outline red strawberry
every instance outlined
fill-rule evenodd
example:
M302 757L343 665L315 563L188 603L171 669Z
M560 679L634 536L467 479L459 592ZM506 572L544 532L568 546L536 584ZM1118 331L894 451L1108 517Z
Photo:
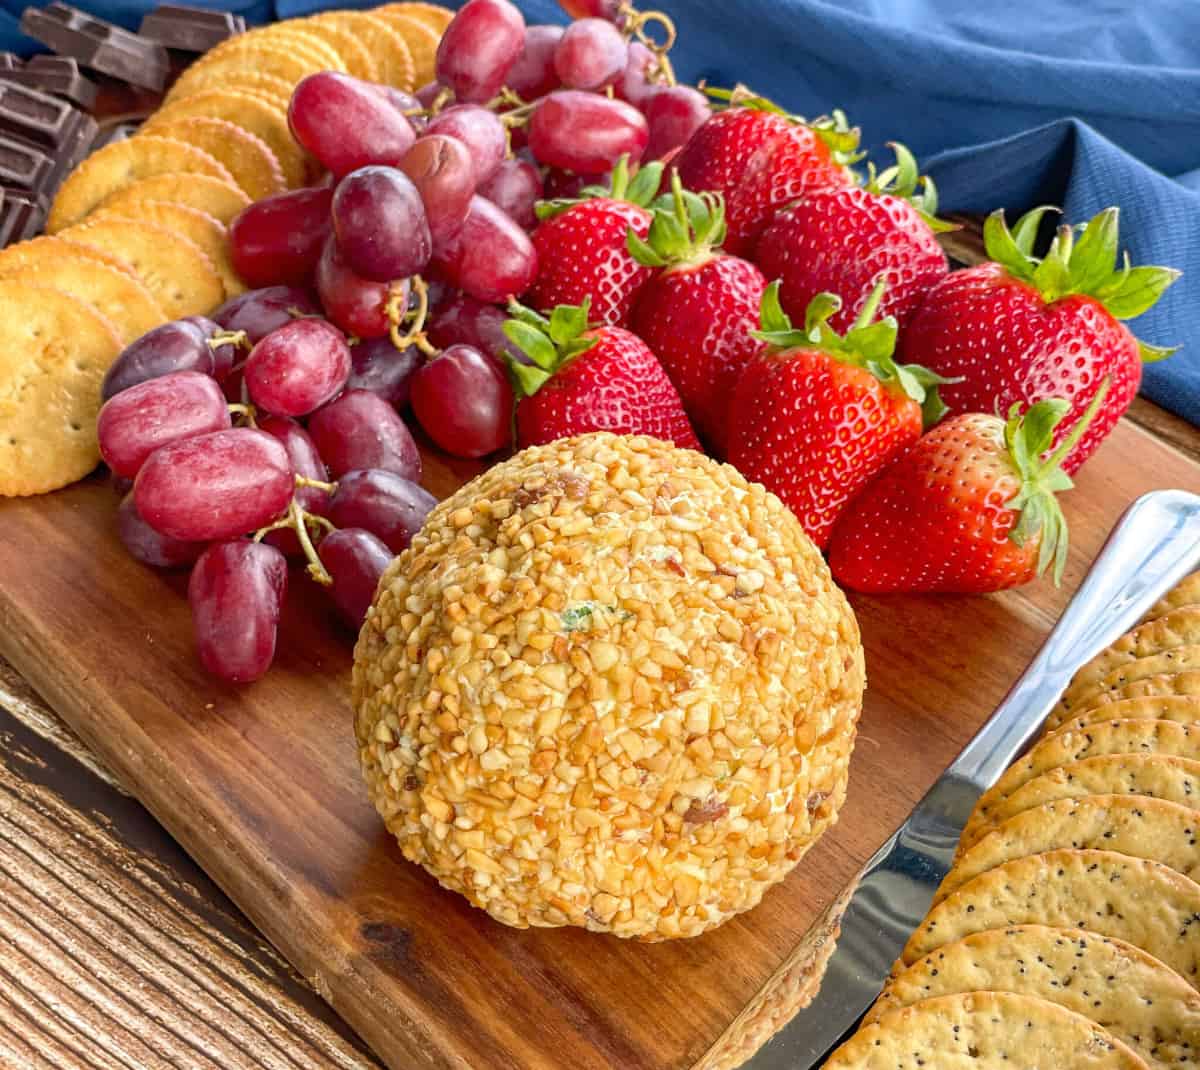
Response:
M559 305L580 305L585 299L591 302L591 316L597 322L625 326L637 294L655 271L638 263L626 247L626 234L631 228L641 237L647 236L652 218L647 206L658 193L662 170L661 164L648 164L630 181L627 160L623 157L613 172L610 191L589 186L580 192L584 199L543 202L537 207L541 222L531 236L538 256L538 274L523 298L530 305L547 311Z
M781 279L780 301L786 313L799 318L814 296L821 291L837 293L844 305L829 323L837 331L847 330L881 277L887 284L879 315L894 315L902 331L929 289L949 272L947 261L934 232L954 228L936 218L936 191L930 179L919 177L916 161L904 146L896 144L897 165L876 176L873 172L866 185L814 191L776 217L756 244L755 261L768 277ZM924 194L915 193L919 182L924 182Z
M803 330L794 330L779 305L777 281L764 294L761 338L772 347L750 360L739 378L732 407L728 460L749 479L761 482L789 506L818 547L823 547L836 520L851 499L897 455L920 437L924 415L932 421L942 414L936 391L937 378L918 366L897 365L892 358L897 324L889 317L872 323L883 289L881 282L853 328L841 337L826 322L841 304L833 294L819 294L809 307Z
M719 192L726 200L728 232L724 246L730 253L746 256L780 207L815 189L850 186L854 176L846 165L854 160L859 132L849 128L841 112L831 119L820 119L810 122L786 114L776 105L741 88L725 94L731 106L702 125L685 146L675 165L685 187L697 192Z
M692 191L720 193L727 199L739 185L759 153L786 135L792 124L787 116L775 110L767 110L754 103L759 98L753 98L744 105L733 106L712 116L693 134L674 161L674 166L685 187Z
M1061 577L1068 549L1068 532L1055 493L1073 486L1060 463L1102 404L1104 385L1085 416L1049 459L1042 460L1071 404L1064 399L1047 399L1032 405L1022 417L1014 404L1007 421L996 415L973 413L957 415L930 431L854 501L834 529L829 550L830 567L839 583L864 592L991 592L1025 584L1053 563L1056 584Z
M1180 273L1170 269L1150 266L1117 269L1118 209L1110 207L1093 218L1076 241L1076 228L1062 226L1044 259L1030 255L1044 208L1024 216L1010 233L999 211L985 223L985 246L993 262L950 274L930 291L901 338L901 358L921 362L942 375L962 377L945 391L947 404L960 411L1007 412L1014 403L1026 405L1054 396L1069 399L1072 409L1056 430L1056 443L1068 435L1106 378L1111 384L1104 407L1062 464L1067 474L1074 473L1098 446L1130 404L1140 384L1142 361L1162 359L1173 351L1141 343L1119 320L1135 317L1150 308Z
M683 405L701 437L723 457L728 433L730 400L743 366L766 345L751 334L759 326L759 312L766 280L753 263L712 250L720 245L725 233L723 201L719 193L699 195L682 190L678 176L674 176L671 207L658 207L646 242L630 233L630 247L639 262L664 269L644 287L635 306L630 326L654 351L679 392Z
M514 316L504 325L506 335L534 364L510 360L510 366L521 395L516 418L518 444L520 448L592 431L650 435L686 448L701 449L676 390L651 350L631 331L611 326L589 327L587 301L580 306L557 306L548 319L515 303L509 306Z

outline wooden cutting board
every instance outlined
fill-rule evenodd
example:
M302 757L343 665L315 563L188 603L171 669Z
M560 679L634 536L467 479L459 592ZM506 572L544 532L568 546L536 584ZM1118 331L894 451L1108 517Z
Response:
M683 1070L697 1066L800 947L807 931L984 720L1036 648L1125 505L1146 490L1168 486L1200 491L1200 465L1123 422L1064 499L1074 546L1062 591L1046 583L997 597L855 598L867 650L869 687L842 820L757 909L698 939L646 946L576 931L516 931L499 926L402 859L366 799L359 777L347 689L352 638L333 624L322 594L295 575L276 665L265 679L243 690L219 685L200 670L193 656L184 577L158 574L128 559L114 533L116 497L98 478L44 499L0 501L0 649L311 982L394 1068L533 1068ZM429 455L425 483L440 497L456 487L474 469Z

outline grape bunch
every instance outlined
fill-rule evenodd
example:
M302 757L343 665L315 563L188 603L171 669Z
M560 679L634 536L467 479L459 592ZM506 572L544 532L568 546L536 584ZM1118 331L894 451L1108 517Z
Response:
M253 203L232 222L229 235L232 264L250 289L212 314L169 323L133 342L107 374L98 429L101 452L125 495L118 510L119 535L134 558L155 568L191 568L188 592L200 661L215 676L234 682L254 681L272 664L291 558L302 561L349 625L360 625L388 560L406 547L435 501L420 485L421 457L403 414L409 412L436 446L458 457L481 458L511 445L515 402L508 364L525 358L503 332L509 302L529 290L539 271L534 242L540 200L580 189L608 171L674 152L711 113L702 93L675 84L665 53L675 32L666 19L667 45L655 44L645 29L654 18L605 0L563 3L576 20L569 27L529 26L509 0L468 0L448 27L437 53L436 82L411 94L328 70L308 76L295 87L288 114L292 134L324 173L316 184Z
M288 579L288 558L306 559L310 576L328 589L334 606L350 626L360 626L385 566L409 543L435 501L419 484L422 463L415 441L395 405L407 395L416 364L392 348L383 361L372 342L351 343L339 328L320 316L317 301L302 289L279 286L249 292L227 303L210 318L192 317L156 328L127 347L104 379L97 431L101 453L125 494L118 511L118 533L132 557L155 568L191 568L188 594L200 663L215 676L237 684L257 679L271 666Z

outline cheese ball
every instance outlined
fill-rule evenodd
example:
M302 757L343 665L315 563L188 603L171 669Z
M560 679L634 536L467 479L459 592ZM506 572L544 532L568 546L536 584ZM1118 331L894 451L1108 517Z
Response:
M386 570L356 646L352 688L361 763L370 796L405 856L501 922L515 927L572 925L645 941L694 936L757 904L768 887L782 879L835 819L843 799L864 685L863 653L855 617L817 550L779 499L725 465L654 439L600 433L533 447L488 470L435 508L410 547Z

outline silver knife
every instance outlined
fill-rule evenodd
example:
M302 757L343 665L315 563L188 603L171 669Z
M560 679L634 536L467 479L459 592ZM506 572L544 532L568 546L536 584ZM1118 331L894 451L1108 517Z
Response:
M935 891L949 869L963 829L976 802L1030 742L1077 668L1129 630L1160 597L1200 564L1200 496L1167 489L1143 495L1127 509L1041 649L991 717L915 808L909 817L868 862L846 907L837 944L816 997L743 1065L751 1070L807 1070L817 1067L854 1026L879 993L890 969L931 905Z

